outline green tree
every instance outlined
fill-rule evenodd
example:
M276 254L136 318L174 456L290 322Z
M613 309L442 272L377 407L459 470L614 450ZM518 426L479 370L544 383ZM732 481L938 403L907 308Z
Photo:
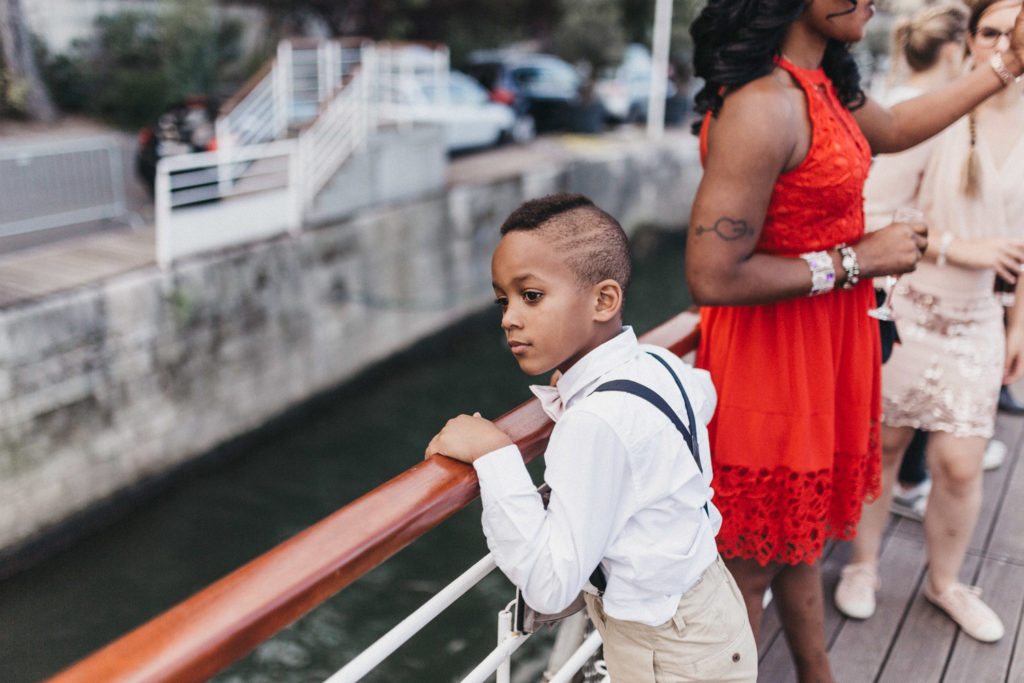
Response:
M586 62L598 69L619 62L627 41L627 36L622 24L622 0L562 0L563 13L554 35L553 48L562 57L573 62Z
M20 112L33 120L50 121L56 118L56 109L41 78L19 0L0 0L0 46L2 50L2 62L0 74L0 104Z
M123 127L132 128L148 122L171 103L191 94L200 94L222 99L230 95L247 74L229 71L241 62L240 45L241 28L236 22L219 20L204 0L175 0L156 12L122 12L97 18L95 37L75 44L71 53L47 59L45 73L55 92L62 93L58 100L63 108L101 117Z

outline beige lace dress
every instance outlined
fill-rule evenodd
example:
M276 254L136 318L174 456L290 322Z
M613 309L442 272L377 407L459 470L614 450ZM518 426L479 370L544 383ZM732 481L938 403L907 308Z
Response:
M893 302L901 344L897 344L889 361L883 367L883 423L892 426L909 426L931 431L943 431L959 436L992 437L1005 356L1004 312L993 293L995 271L922 261L915 272L900 277ZM1024 237L1024 134L1019 139L1001 168L997 168L990 150L978 135L977 148L982 173L981 192L971 199L960 191L961 175L969 144L969 129L966 116L923 147L901 159L902 168L873 169L866 192L869 222L887 223L895 206L915 203L925 214L932 240L947 232L964 239L1017 236Z

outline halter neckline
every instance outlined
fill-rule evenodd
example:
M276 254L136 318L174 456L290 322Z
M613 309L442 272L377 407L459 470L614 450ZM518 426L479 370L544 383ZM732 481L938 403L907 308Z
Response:
M815 85L823 85L828 82L828 78L825 73L823 67L819 67L816 69L807 69L794 64L783 56L780 55L775 58L775 62L794 75Z

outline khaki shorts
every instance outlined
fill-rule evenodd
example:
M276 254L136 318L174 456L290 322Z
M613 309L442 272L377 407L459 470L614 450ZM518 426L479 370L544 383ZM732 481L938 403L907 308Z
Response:
M694 586L681 598L675 616L658 627L613 618L605 615L601 599L590 594L585 594L589 615L603 639L605 663L613 683L708 681L753 682L757 680L757 649L740 591L721 559L717 557Z

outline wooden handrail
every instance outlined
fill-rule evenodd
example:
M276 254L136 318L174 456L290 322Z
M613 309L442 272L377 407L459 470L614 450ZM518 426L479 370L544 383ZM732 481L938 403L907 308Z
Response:
M477 497L480 491L473 467L442 457L431 457L360 498L50 679L51 683L91 682L199 682L207 679L239 659L267 639L375 567ZM496 423L516 441L527 463L544 451L552 425L534 398L499 418ZM693 312L678 315L642 337L642 341L664 346L681 356L696 348L698 318Z

